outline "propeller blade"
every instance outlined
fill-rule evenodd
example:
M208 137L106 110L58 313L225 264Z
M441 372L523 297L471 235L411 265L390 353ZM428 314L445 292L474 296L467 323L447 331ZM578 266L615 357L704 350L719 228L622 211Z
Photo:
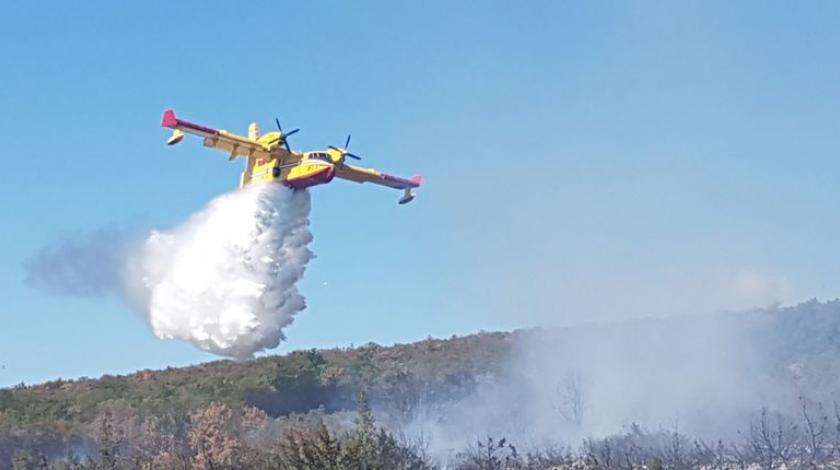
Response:
M281 136L282 141L287 151L287 152L291 153L291 150L288 141L287 137L296 133L301 129L297 128L287 133L283 133L282 127L280 123L279 118L275 118L275 121Z
M340 148L330 145L327 147L338 152L344 157L349 157L357 160L361 160L361 157L358 156L347 151L346 147L344 148ZM349 134L348 137L346 141L346 145L349 145L350 138Z
M350 140L351 138L351 134L348 134L345 144L344 149L350 148L349 147Z

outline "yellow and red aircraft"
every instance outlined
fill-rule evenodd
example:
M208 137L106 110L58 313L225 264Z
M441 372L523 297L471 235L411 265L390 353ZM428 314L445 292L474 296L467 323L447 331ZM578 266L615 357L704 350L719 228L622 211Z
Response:
M250 123L247 137L232 133L225 130L206 127L176 117L172 109L164 111L162 127L174 129L167 143L171 146L182 141L186 133L204 137L204 146L225 151L231 160L241 156L247 159L246 167L240 178L240 187L259 182L279 182L295 189L301 189L330 182L335 177L361 183L367 182L402 190L404 193L398 204L405 204L414 199L415 195L412 190L420 186L422 178L418 176L406 179L382 173L374 169L355 166L346 163L346 158L361 159L347 150L350 140L349 134L343 148L331 146L324 150L300 152L292 151L287 138L300 130L296 129L288 132L283 131L277 119L278 130L261 135L256 123Z

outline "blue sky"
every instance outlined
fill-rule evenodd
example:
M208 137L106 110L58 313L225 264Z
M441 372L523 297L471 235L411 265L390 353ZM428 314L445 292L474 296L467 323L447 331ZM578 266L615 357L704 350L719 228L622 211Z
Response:
M341 182L313 189L314 260L301 287L309 302L277 352L300 348L399 342L485 330L612 320L643 315L683 314L837 296L840 277L836 256L840 117L839 12L837 2L450 2L139 2L18 2L5 6L0 21L0 113L6 176L0 190L3 243L0 247L0 385L188 364L214 359L183 343L157 340L143 320L114 298L56 298L24 285L24 262L43 246L104 227L171 227L237 183L240 166L192 141L168 149L159 121L164 108L173 107L186 119L243 133L253 119L267 130L277 115L288 127L302 127L292 146L305 149L340 143L352 131L352 148L371 165L397 175L425 175L418 200L406 207L396 206L396 192Z

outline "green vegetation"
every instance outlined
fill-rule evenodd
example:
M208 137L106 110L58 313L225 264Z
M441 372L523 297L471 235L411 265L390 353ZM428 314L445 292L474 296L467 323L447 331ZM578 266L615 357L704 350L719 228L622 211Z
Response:
M23 386L0 390L0 462L9 460L11 451L25 442L27 447L61 453L65 442L91 447L105 417L122 422L126 420L153 426L160 422L188 421L189 416L213 406L223 406L232 410L253 409L273 418L312 412L327 413L355 410L357 393L364 391L374 400L393 403L400 412L408 413L426 391L433 390L433 394L452 396L469 393L477 377L497 375L510 347L512 335L505 333L483 333L477 335L440 340L430 339L411 344L386 347L371 344L358 348L302 351L242 363L224 360L191 367L151 371L147 370L124 376L104 376L100 379L58 380L35 386Z

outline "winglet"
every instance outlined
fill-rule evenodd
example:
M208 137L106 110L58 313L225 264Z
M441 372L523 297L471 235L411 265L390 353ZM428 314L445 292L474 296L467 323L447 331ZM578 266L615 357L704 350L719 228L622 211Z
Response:
M161 124L162 127L175 128L178 124L178 120L175 115L174 110L168 108L164 113L163 118Z
M412 188L405 188L404 193L403 197L398 201L398 204L402 205L406 204L410 202L416 197L415 193L410 189Z
M422 176L418 175L411 178L410 177L410 181L418 186L420 186L422 182Z

